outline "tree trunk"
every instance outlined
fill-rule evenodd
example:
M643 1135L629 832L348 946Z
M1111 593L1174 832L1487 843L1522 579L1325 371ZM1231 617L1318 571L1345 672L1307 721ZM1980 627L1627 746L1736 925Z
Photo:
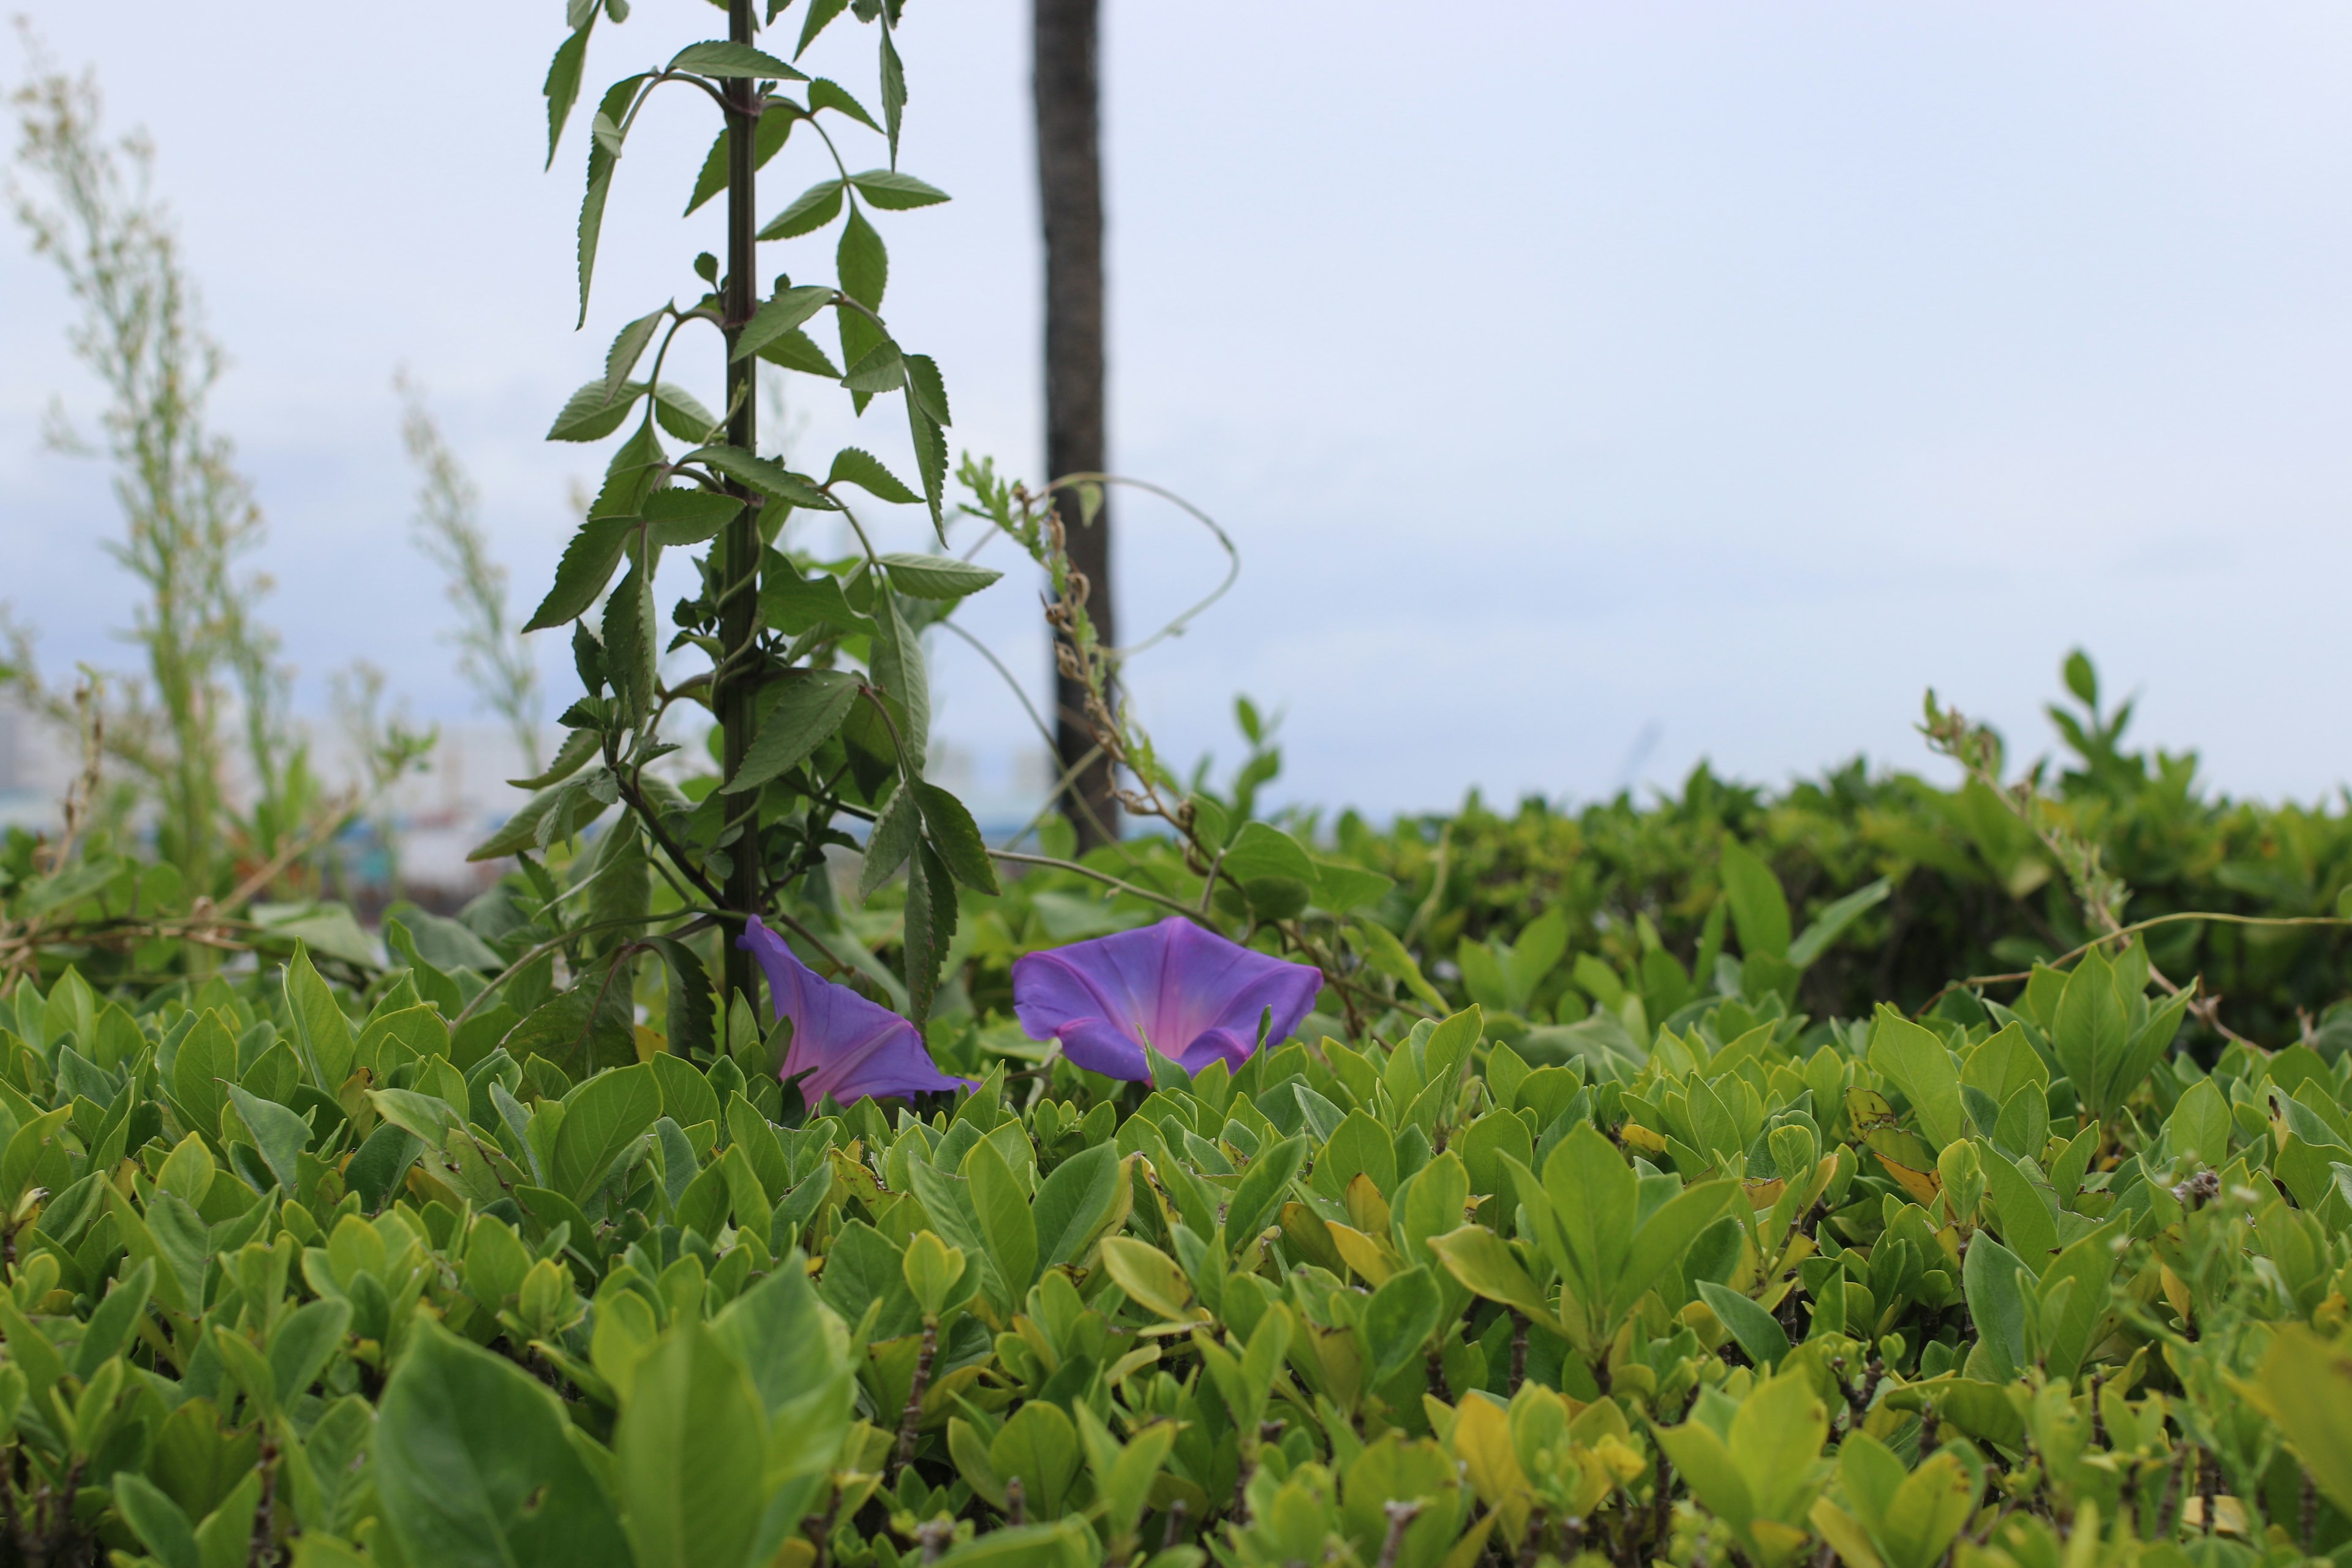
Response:
M1042 216L1045 247L1045 339L1047 467L1049 477L1102 472L1106 463L1103 229L1098 123L1098 0L1034 0L1034 80ZM1066 525L1071 564L1088 583L1087 610L1104 646L1117 644L1111 590L1111 532L1108 507L1097 511L1091 526L1081 526L1076 497L1063 492L1055 499ZM1118 837L1120 824L1109 764L1099 755L1079 772L1062 804L1084 850ZM1095 746L1083 714L1084 688L1059 673L1055 671L1055 743L1060 773L1070 772Z
M723 326L730 352L728 445L755 451L757 426L756 357L733 360L732 348L758 306L754 140L757 83L739 77L724 82L728 107L728 226ZM713 693L723 729L724 776L735 777L752 742L759 669L748 654L758 634L756 574L761 542L755 495L730 480L727 490L748 504L726 527L719 553L724 585L719 605L725 672ZM722 1020L730 1016L730 998L740 993L756 1017L758 1009L756 972L751 954L735 945L745 917L761 912L764 866L758 826L758 792L736 796L738 837L726 847L731 860L723 889L732 920L721 928L724 984L717 1012ZM749 46L754 38L753 0L730 0L730 38Z

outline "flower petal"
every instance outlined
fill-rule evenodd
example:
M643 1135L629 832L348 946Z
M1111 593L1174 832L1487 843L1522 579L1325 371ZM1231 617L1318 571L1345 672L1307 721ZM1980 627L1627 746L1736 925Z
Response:
M753 916L738 944L753 954L766 976L775 1016L793 1020L793 1039L779 1076L787 1080L802 1075L803 1096L812 1107L827 1096L845 1106L866 1097L889 1098L976 1085L967 1079L948 1077L936 1068L914 1024L844 985L825 981L798 959L782 940Z
M1317 969L1251 952L1180 916L1156 925L1022 956L1012 968L1016 1014L1032 1038L1058 1040L1071 1060L1083 1068L1137 1081L1149 1081L1145 1043L1192 1070L1221 1058L1238 1066L1264 1042L1286 1039L1312 1005L1322 981Z

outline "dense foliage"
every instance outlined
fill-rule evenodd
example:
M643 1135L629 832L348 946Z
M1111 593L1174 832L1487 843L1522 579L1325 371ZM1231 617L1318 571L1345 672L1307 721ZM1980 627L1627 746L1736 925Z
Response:
M1673 798L1370 824L1262 808L1279 758L1249 705L1238 773L1176 777L1128 712L1065 546L1111 479L1064 475L1035 494L967 459L961 515L1045 568L1062 664L1144 837L1078 856L1064 821L994 846L928 776L924 632L995 574L950 553L820 559L788 524L878 499L950 524L944 384L881 318L888 262L870 216L945 199L896 166L906 94L894 0L811 0L791 63L754 41L786 6L734 3L728 38L689 43L597 100L580 233L583 317L608 191L648 95L677 86L726 115L688 206L726 198L730 254L698 258L698 297L634 319L551 434L622 442L533 626L568 628L583 691L527 803L479 854L516 868L454 919L397 905L373 934L336 904L266 899L304 849L207 851L221 803L164 795L159 861L92 806L100 745L58 838L10 836L0 880L0 1563L688 1568L885 1568L925 1564L1467 1568L1481 1562L2030 1568L2352 1561L2352 1091L2336 908L2352 869L2345 815L2209 799L2189 759L2133 752L2080 658L2057 721L2073 764L2005 770L1997 739L1929 701L1927 735L1964 770L1958 789L1853 769L1774 795L1697 774ZM914 483L857 447L805 474L759 450L752 416L761 362L903 405ZM845 16L873 29L878 110L793 62ZM593 33L629 6L579 0L546 83L551 151L572 116ZM757 249L838 226L832 283L756 282ZM710 328L726 345L719 412L662 376L674 340ZM791 146L831 171L762 225L752 222L753 175ZM659 552L701 546L687 598L656 614ZM663 729L686 706L713 718L706 767ZM879 137L887 165L851 174L833 133ZM1144 952L1161 996L1111 996ZM803 328L831 312L840 363Z
M175 1568L247 1562L694 1564L1096 1562L1448 1563L1573 1558L1784 1564L1826 1550L1856 1565L2293 1560L2352 1545L2352 1361L2338 1352L2352 1254L2352 1081L2311 1047L2228 1047L2208 1073L2178 1046L2190 990L2164 994L2137 943L2035 969L2011 1007L1956 990L1924 1016L1815 1020L1789 1010L1789 958L1748 946L1638 1039L1631 1011L1496 1039L1477 1011L1265 1047L1192 1075L1158 1058L1148 1086L1002 1058L974 1093L802 1111L775 1079L778 1037L701 1065L639 1026L624 1066L594 1067L589 1023L507 1005L520 879L457 923L414 911L388 927L398 966L358 996L327 984L303 952L270 973L102 995L76 973L16 986L0 1018L0 1201L8 1217L0 1374L10 1546L20 1561L81 1562L100 1547Z

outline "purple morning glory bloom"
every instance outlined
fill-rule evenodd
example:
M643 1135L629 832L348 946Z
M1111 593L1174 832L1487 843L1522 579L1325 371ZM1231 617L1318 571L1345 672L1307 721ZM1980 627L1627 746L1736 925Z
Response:
M1057 1040L1069 1061L1090 1071L1137 1081L1150 1081L1146 1046L1194 1073L1221 1058L1237 1068L1258 1047L1262 1024L1269 1045L1289 1037L1311 1006L1323 982L1318 970L1246 950L1181 916L1150 926L1021 956L1012 966L1014 1004L1021 1023L1033 1038Z
M787 1083L799 1077L804 1100L813 1108L827 1096L845 1107L862 1098L887 1098L976 1086L971 1080L944 1075L936 1068L914 1024L840 984L825 981L800 961L784 942L753 916L737 944L753 954L765 973L775 1015L792 1019L793 1035L779 1076Z

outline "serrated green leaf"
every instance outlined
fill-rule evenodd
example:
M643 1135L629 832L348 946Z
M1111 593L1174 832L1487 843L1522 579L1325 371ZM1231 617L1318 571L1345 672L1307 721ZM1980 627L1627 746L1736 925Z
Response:
M935 994L942 965L956 928L958 910L951 875L928 843L918 842L908 881L904 929L905 979L909 997L908 1016L919 1024L927 1017Z
M604 383L604 397L608 404L619 397L623 387L661 323L669 315L669 307L666 306L627 323L616 335L606 357L606 375ZM584 439L589 437L557 437L551 434L550 438L571 438Z
M885 210L910 210L948 202L950 198L948 194L911 175L893 170L873 170L851 176L852 183L874 207Z
M835 670L804 669L790 671L776 682L774 692L762 710L753 738L735 777L723 786L726 794L740 794L754 790L802 763L838 730L857 696L860 683L853 674Z
M674 384L665 382L654 388L656 417L662 428L683 441L700 442L718 433L719 420L689 393Z
M758 358L784 368L838 382L843 373L804 331L795 329L782 334L758 350Z
M872 310L879 310L887 284L888 266L887 247L878 231L854 205L844 226L836 249L836 268L842 291Z
M602 142L592 142L588 162L586 187L577 226L577 264L580 302L578 324L584 325L604 214L617 159L614 151ZM621 125L647 76L641 75L625 79L607 90L599 107L598 115L610 125Z
M887 504L916 504L922 499L895 476L878 458L857 447L845 447L835 454L826 482L828 486L843 483L856 484Z
M830 109L842 113L877 133L884 129L846 89L829 79L816 78L810 83L807 93L808 108L813 115L822 110Z
M877 817L863 857L857 892L861 901L866 900L912 855L919 837L921 814L912 791L902 786L894 791Z
M714 538L743 508L743 502L737 498L705 489L677 488L657 489L645 499L642 515L647 525L647 541L654 547L689 545Z
M777 339L796 329L835 299L835 290L824 286L805 286L783 289L764 303L740 334L730 358L736 361L759 353Z
M975 890L993 897L1001 891L983 837L969 811L954 795L937 785L918 780L913 787L929 840L954 879Z
M618 429L647 388L644 383L625 382L615 389L606 381L592 381L576 391L560 412L544 438L551 441L585 442L598 440Z
M666 68L672 71L690 71L718 78L762 78L779 80L806 80L805 76L782 61L750 45L715 39L689 45L675 55Z
M815 231L832 222L841 210L847 182L838 178L815 184L788 205L759 231L757 238L763 242L793 238Z
M805 114L799 105L780 98L769 103L762 112L754 137L754 169L763 168L787 142L792 126ZM728 185L728 132L723 128L712 142L683 216L690 216Z
M888 553L878 558L888 572L894 588L918 598L944 601L960 599L998 582L1003 574L943 555ZM908 500L920 499L908 495Z
M838 510L838 505L804 477L790 471L781 463L728 446L705 446L686 454L681 462L699 461L722 475L762 494L795 506L817 510Z
M589 37L596 15L593 8L556 51L542 86L542 93L547 101L548 136L547 166L551 167L570 112L577 100Z
M848 0L812 0L795 49L793 58L798 58L820 33L847 8Z

